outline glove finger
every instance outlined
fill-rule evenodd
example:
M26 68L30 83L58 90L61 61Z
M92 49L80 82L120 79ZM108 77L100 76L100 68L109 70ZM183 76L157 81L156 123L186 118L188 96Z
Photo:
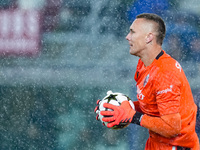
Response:
M119 125L115 122L110 122L112 123L108 123L107 126L109 128L114 127L112 126Z
M96 120L98 120L99 122L100 119L98 114L97 113Z
M103 116L102 121L107 122L111 122L115 121L115 119L112 115L111 117L104 117Z
M96 114L98 109L99 111L99 106L96 106L94 110L94 111Z
M99 105L100 99L98 99L96 103L98 105Z
M114 111L101 111L100 114L104 116L113 116L114 115Z
M115 110L118 106L108 103L104 103L103 106L104 107L110 109Z
M125 106L129 106L127 105L131 106L130 102L128 101L124 101L120 104L122 105Z

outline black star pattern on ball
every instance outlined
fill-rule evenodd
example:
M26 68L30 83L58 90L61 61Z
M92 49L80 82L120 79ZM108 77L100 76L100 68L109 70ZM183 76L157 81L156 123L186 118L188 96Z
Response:
M116 97L117 95L110 94L106 99L108 99L108 104L112 99L117 100Z

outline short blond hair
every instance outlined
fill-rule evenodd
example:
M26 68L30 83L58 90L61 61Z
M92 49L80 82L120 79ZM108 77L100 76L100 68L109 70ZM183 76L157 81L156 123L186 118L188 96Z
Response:
M166 31L166 27L163 19L159 16L155 14L151 13L142 13L144 14L140 14L135 17L138 18L143 18L147 20L152 21L158 24L156 31L158 32L157 36L157 40L156 40L158 44L162 45L163 41L165 37Z

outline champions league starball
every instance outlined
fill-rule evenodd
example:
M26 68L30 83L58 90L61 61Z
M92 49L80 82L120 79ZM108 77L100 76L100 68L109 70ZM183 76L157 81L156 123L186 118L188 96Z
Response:
M122 93L113 93L112 91L108 91L106 96L99 102L99 118L104 125L107 126L108 122L107 122L102 121L102 118L105 117L100 114L101 111L114 111L110 109L108 109L104 107L103 106L104 103L108 103L118 106L120 106L123 101L131 101L130 103L133 108L134 108L134 105L128 96L127 96ZM121 123L118 125L116 125L111 128L113 129L121 129L126 127L131 123Z

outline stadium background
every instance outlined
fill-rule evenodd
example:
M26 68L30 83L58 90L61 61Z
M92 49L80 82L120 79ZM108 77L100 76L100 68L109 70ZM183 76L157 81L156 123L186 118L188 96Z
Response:
M96 100L105 96L105 93L110 90L127 94L132 100L136 100L136 91L134 79L134 72L138 58L134 57L129 54L129 47L125 37L129 30L129 27L136 14L142 12L153 12L162 16L166 22L168 33L164 42L163 48L180 62L188 78L197 104L200 103L196 96L200 91L200 78L199 74L200 64L200 39L199 35L200 27L200 5L198 0L190 0L189 4L187 0L150 1L140 0L117 0L113 1L105 0L100 1L94 0L8 0L1 0L0 5L0 41L2 46L0 46L0 104L0 141L0 150L14 149L21 150L66 150L70 149L89 150L128 150L126 149L142 150L148 135L145 129L132 125L125 129L121 130L110 130L103 126L95 120L95 115L93 111L96 105ZM30 21L23 15L26 11L32 14L37 12L33 28L38 25L37 34L33 35L31 27L30 31L22 26L19 21L13 23L15 12L20 12L22 21L29 26ZM2 20L2 14L9 14L11 19L9 23L13 25L14 29L10 28L6 30L7 25ZM19 37L22 43L27 40L35 40L36 45L29 45L22 51L23 45L20 46ZM200 135L199 127L197 125L198 135ZM19 35L20 32L23 28L23 35ZM5 38L5 32L10 34ZM13 42L19 46L12 46Z

